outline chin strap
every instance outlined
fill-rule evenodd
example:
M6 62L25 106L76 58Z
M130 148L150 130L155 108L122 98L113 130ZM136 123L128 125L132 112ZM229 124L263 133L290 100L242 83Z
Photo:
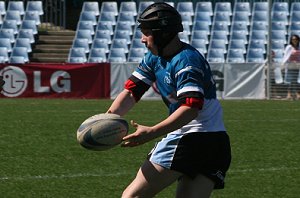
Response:
M158 55L161 56L162 56L163 50L171 41L178 33L179 32L170 32L166 33L165 31L159 30L154 30L153 32L154 42L158 49Z

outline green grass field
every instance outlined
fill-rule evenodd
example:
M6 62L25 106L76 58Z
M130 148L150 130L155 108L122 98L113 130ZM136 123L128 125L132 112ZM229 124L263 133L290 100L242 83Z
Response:
M154 141L135 148L125 148L117 147L105 152L90 151L85 149L78 144L76 138L76 131L81 122L89 116L106 111L111 102L110 100L72 100L0 99L0 196L4 198L33 198L37 197L58 198L76 197L81 198L119 198L122 191L135 176L137 170L154 144ZM226 179L226 186L224 190L218 190L213 192L212 198L270 198L294 198L299 197L300 191L300 102L294 101L238 101L221 101L224 108L224 118L232 143L233 160ZM161 101L141 101L125 118L129 120L133 119L139 123L150 126L166 117L167 111ZM176 184L174 184L160 193L157 197L168 198L174 197Z

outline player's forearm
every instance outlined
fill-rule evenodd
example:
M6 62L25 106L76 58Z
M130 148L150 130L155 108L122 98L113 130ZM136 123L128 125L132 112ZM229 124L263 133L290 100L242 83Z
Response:
M176 130L182 127L197 117L198 113L198 109L197 108L193 108L186 106L181 106L173 113L167 118L161 122L152 127L153 131L157 134L157 137L168 133Z
M134 105L136 103L134 98L128 90L124 89L117 97L113 102L108 111L108 112L120 115L122 116L126 114Z

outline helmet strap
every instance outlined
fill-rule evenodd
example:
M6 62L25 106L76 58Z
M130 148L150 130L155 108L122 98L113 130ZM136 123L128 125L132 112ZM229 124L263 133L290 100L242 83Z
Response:
M164 55L162 54L164 49L172 40L177 34L179 32L166 32L163 30L154 30L153 33L154 40L154 44L157 46L158 50L158 55L160 56Z

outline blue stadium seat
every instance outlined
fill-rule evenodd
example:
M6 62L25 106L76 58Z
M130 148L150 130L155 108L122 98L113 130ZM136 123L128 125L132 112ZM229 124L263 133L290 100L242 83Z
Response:
M193 20L191 15L187 13L183 12L185 13L181 13L182 23L182 24L191 26L193 24Z
M129 12L123 12L119 14L117 21L117 23L120 22L126 22L130 24L130 26L134 26L136 23L135 19L133 14Z
M91 44L93 40L92 33L90 30L77 30L75 34L75 38L78 39L87 39L89 44Z
M31 29L20 29L17 38L27 38L29 39L31 44L35 43L35 38L33 32L33 30Z
M0 39L2 38L6 38L10 39L10 42L13 43L15 42L15 37L13 32L15 31L12 29L0 29Z
M95 34L94 39L106 39L108 44L111 44L112 41L111 34L110 30L97 30Z
M234 21L231 26L231 31L230 29L231 33L230 34L234 33L236 31L243 31L244 33L244 34L248 35L249 33L249 25L248 27L247 22L235 21Z
M274 40L280 40L286 44L287 43L286 39L286 35L285 31L276 30L272 30L271 33L271 39Z
M100 48L105 49L105 53L108 53L109 51L109 47L108 40L106 39L101 39L95 38L93 41L92 46L91 44L91 49L98 48Z
M255 31L251 31L250 33L249 40L260 40L264 41L265 45L267 42L267 36L265 31L261 30L257 30Z
M23 20L20 26L19 30L22 29L31 29L34 35L38 34L38 29L35 21L33 20Z
M201 39L193 39L190 44L195 48L201 53L204 55L207 53L207 40Z
M18 34L19 30L17 23L15 20L4 20L2 25L1 28L2 29L13 29L13 34L16 35Z
M79 22L82 21L88 21L92 22L92 24L96 26L97 24L97 19L93 12L86 11L82 11L84 12L81 12L79 18Z
M12 49L12 45L10 39L8 38L0 38L0 47L4 47L7 48L8 53L10 53Z
M214 14L213 20L213 24L215 24L217 22L224 22L228 24L226 25L231 25L231 13L229 12L218 12Z
M246 31L238 30L236 31L232 31L230 35L230 39L228 40L243 40L244 44L248 44L248 40L247 35L249 35L244 32Z
M122 63L127 61L126 55L124 49L122 48L113 48L115 49L111 49L109 54L108 57L108 61L111 62L117 62Z
M263 2L254 2L253 5L252 13L256 12L257 11L263 11L268 12L268 6L269 6L267 1Z
M82 38L83 39L79 38L74 38L72 44L72 48L83 48L85 49L85 53L89 53L90 51L89 42L88 44L88 39Z
M111 22L111 23L114 27L116 24L116 15L115 17L114 13L108 12L103 12L102 14L101 12L98 20L99 23L99 21L104 22Z
M183 2L181 1L177 3L177 6L176 6L179 13L183 13L188 14L192 16L194 16L194 9L193 2Z
M126 39L113 39L112 42L110 50L111 49L120 48L124 49L124 53L127 54L129 51L128 44Z
M233 39L229 41L228 50L230 50L239 49L243 51L243 54L246 54L247 50L246 52L246 45L244 41L245 40L239 39Z
M250 21L249 14L246 12L234 12L233 15L232 21L235 22L246 22L247 25L250 25Z
M9 63L22 64L26 63L25 58L22 56L10 56L9 59Z
M25 12L24 5L23 1L10 1L8 2L7 11L17 11L19 12L21 16L23 16Z
M242 12L247 13L248 17L249 16L251 15L251 11L250 2L239 2L235 1L234 5L233 12Z
M30 53L32 52L32 48L31 46L30 39L28 38L17 38L14 44L14 48L19 47L25 47L27 48L27 52Z
M294 12L294 11L298 12L296 11L300 11L300 2L291 2L290 14Z
M227 43L228 45L228 35L226 31L213 31L212 30L210 39L215 39L213 40L217 39L224 40L226 45Z
M0 56L2 61L0 62L4 63L9 61L9 54L6 47L0 47Z
M215 63L224 63L225 61L225 57L224 53L222 49L209 49L207 54L207 58L208 62Z
M209 24L207 25L212 25L212 18L209 12L196 12L195 15L194 22L198 21L201 22L205 22Z
M115 28L115 31L126 31L130 34L128 35L133 35L133 30L131 24L131 22L129 21L118 21Z
M114 33L113 41L115 39L126 39L128 45L129 44L131 43L131 36L129 32L127 31L119 30L121 31L116 30Z
M267 35L268 29L268 23L263 21L252 21L251 26L251 31L258 30L262 30L266 32Z
M118 14L118 6L116 1L103 1L101 5L100 13L108 12L114 14L116 16L118 16L119 12Z
M228 52L226 62L231 63L243 63L245 62L244 51L241 49L229 49Z
M95 34L95 30L94 25L92 21L80 21L77 23L77 27L76 31L81 30L90 30L91 35L94 35Z
M6 14L6 5L5 1L0 1L0 15L3 16Z
M145 54L145 52L143 48L131 48L128 55L128 62L141 62Z
M93 63L100 63L107 62L106 50L102 48L92 48L88 58L88 61L86 62Z
M191 29L190 25L186 24L188 23L183 23L183 33L187 35L190 35L191 33Z
M99 30L109 30L111 36L112 35L114 34L114 28L112 24L112 22L108 21L99 21L96 27L96 31Z
M275 11L277 12L272 12L271 18L272 20L272 22L281 22L285 24L286 25L288 25L289 21L288 18L288 14L284 12L283 12Z
M193 26L192 28L192 32L195 31L203 31L207 32L207 35L210 35L210 26L208 22L199 21L195 21Z
M38 11L26 11L24 15L23 20L34 20L36 24L36 25L40 25L41 23L41 21L40 16Z
M271 40L271 49L274 50L284 50L285 48L285 42L280 40Z
M83 2L82 10L81 10L82 12L86 11L89 12L93 12L95 16L99 16L100 14L99 3L95 1L93 2Z
M27 50L27 47L14 47L13 46L12 51L10 56L20 56L24 57L24 61L27 62L29 62L29 58Z
M209 43L208 36L208 35L206 31L193 31L191 35L191 41L195 39L202 39L206 41L206 45L207 44Z
M67 62L74 63L83 63L87 62L87 60L86 53L84 48L71 48L69 52L68 58Z
M287 2L273 2L272 6L272 10L273 14L275 12L285 12L288 16L289 14L289 3Z
M19 11L15 11L11 10L12 11L7 11L5 16L4 19L5 20L15 20L17 23L17 25L20 25L22 21L22 18Z
M41 17L42 14L43 16L44 14L43 5L42 1L28 1L26 7L26 11L37 11Z
M229 26L227 22L217 22L217 21L213 23L211 31L224 31L227 33L225 34L229 34Z
M136 2L132 1L128 2L130 1L122 1L120 4L119 14L120 13L130 13L134 16L137 16L137 7Z
M231 2L216 2L215 5L214 13L217 14L215 13L222 12L228 12L231 16L232 14Z
M293 11L295 12L291 12L290 17L290 23L295 22L299 22L300 20L300 11Z
M283 22L279 21L274 21L276 20L272 21L272 26L271 24L272 30L279 30L283 31L287 34L288 33L287 30L287 24Z
M208 13L209 16L213 16L213 9L212 2L208 1L205 1L201 2L197 2L195 8L196 6L195 11L195 15L197 15L197 13L202 13L206 15Z
M249 48L247 51L246 58L246 62L251 63L264 63L265 61L264 54L262 50L263 49L253 49Z
M263 40L249 40L248 50L249 49L261 49L263 54L267 53L266 52L266 50L265 41Z
M256 11L258 12L253 12L252 15L252 21L255 22L268 22L269 13L266 11Z
M291 23L289 27L289 32L298 31L300 31L300 21L295 21L291 22Z
M224 40L218 39L215 40L211 39L209 45L209 49L219 49L223 50L224 55L226 52L227 54L227 49L226 42Z

